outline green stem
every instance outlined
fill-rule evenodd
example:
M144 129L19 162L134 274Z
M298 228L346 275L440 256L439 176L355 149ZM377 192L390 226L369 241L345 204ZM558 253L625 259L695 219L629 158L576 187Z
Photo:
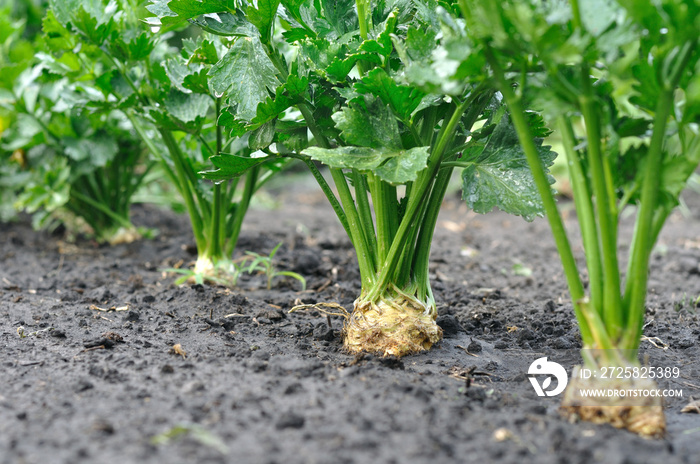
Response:
M343 171L337 168L331 168L330 171L336 185L342 205L347 218L349 227L351 240L356 251L361 277L363 289L371 287L375 280L375 268L372 264L373 260L372 253L366 240L361 221Z
M421 205L410 226L395 270L390 279L391 283L399 287L408 290L407 285L411 284L417 287L414 281L415 274L413 265L415 256L417 251L418 237L421 232L425 217L430 204L429 198L425 200ZM432 185L434 190L435 184Z
M475 90L469 98L457 106L446 125L444 125L438 137L437 142L428 159L426 169L420 173L419 177L413 186L406 211L397 231L386 259L380 267L377 280L377 284L367 295L368 300L373 301L377 299L388 285L402 255L405 244L411 230L415 226L416 216L422 204L427 200L430 190L440 166L441 161L447 147L450 143L463 114L478 95Z
M452 167L440 170L431 192L425 217L421 220L421 229L416 244L416 254L413 258L413 270L420 297L424 298L429 295L419 292L429 292L430 288L429 279L429 259L431 246L441 205L444 199L453 171ZM491 100L495 92L487 91L476 98L463 119L463 125L469 132ZM458 140L450 142L459 146L465 146ZM445 150L446 154L454 150ZM446 166L443 161L441 168Z
M155 145L151 137L146 132L141 124L131 112L126 112L127 117L138 134L150 152L161 161L160 165L164 168L166 173L172 184L177 189L182 197L184 194L179 185L178 179L174 172L161 154L159 149Z
M589 278L589 287L593 308L598 311L602 311L603 299L603 281L599 239L595 218L595 214L587 180L583 170L579 156L575 148L575 135L570 120L562 116L558 116L557 122L561 135L563 145L567 158L571 182L573 190L575 206L577 213L583 241Z
M587 137L587 148L592 184L600 230L601 249L603 261L603 318L610 334L613 339L618 339L624 323L622 305L620 294L620 274L617 256L616 230L617 224L615 211L611 210L608 185L607 186L603 155L601 151L601 145L602 135L600 129L600 116L595 106L594 94L591 84L591 79L588 67L584 65L582 71L583 94L579 99L586 129Z
M224 212L223 201L222 183L215 183L213 189L213 202L211 212L208 249L209 249L209 257L215 262L223 257L222 240L223 236L222 224L223 226L222 215ZM220 155L223 142L223 128L216 122L216 155ZM221 98L216 98L215 103L216 121L218 121L221 110ZM206 141L202 140L202 143L211 151Z
M371 255L373 263L373 267L376 268L377 248L377 237L374 226L371 208L367 194L369 188L366 177L357 170L352 171L355 199L363 232L364 232L365 241L368 245L368 248L373 251ZM375 208L378 206L375 203Z
M98 210L104 214L109 217L122 226L126 228L133 228L132 223L127 219L119 215L112 211L107 207L103 204L79 192L75 191L71 191L71 196L72 196Z
M582 23L580 9L579 5L578 0L570 0L571 4L572 12L573 16L572 20L574 28L578 30L582 29Z
M184 166L184 158L177 142L174 138L171 132L166 129L159 129L163 141L171 154L175 167L175 174L178 180L177 185L180 187L182 196L189 214L195 240L199 254L203 252L207 249L201 212L198 210L194 200L194 191L195 187L191 184Z
M372 263L374 254L365 239L359 215L346 179L342 169L330 167L330 171L338 192L343 211L342 215L338 215L339 219L345 228L356 251L362 279L362 288L369 288L375 280L375 267ZM305 103L297 106L319 146L323 148L330 148L330 144L316 123L311 111ZM337 215L340 211L334 208Z
M420 233L417 239L416 249L416 253L413 260L413 269L414 279L418 287L418 297L423 301L428 295L427 291L430 287L429 276L429 260L431 245L435 230L440 209L453 172L453 168L441 169L434 185L427 205L426 214L422 222Z
M629 268L632 272L627 277L625 293L625 301L627 305L627 323L628 329L624 335L621 345L624 349L636 350L639 345L644 314L648 275L649 256L653 245L652 239L654 211L657 205L663 157L663 144L666 133L667 121L674 103L674 90L670 89L663 92L659 99L654 120L654 127L648 151L646 169L642 186L640 205L634 232L634 247L631 251Z
M362 279L362 287L366 288L371 285L374 280L374 269L369 258L373 255L365 238L357 209L342 169L336 168L330 168L331 175L337 187L343 212L338 209L334 209L345 229L356 251ZM331 144L316 123L313 113L306 103L301 103L297 106L310 131L314 137L318 145L323 148L330 148ZM288 78L288 72L280 55L266 47L266 52L279 72L283 83ZM324 192L328 197L328 192Z
M243 194L237 205L233 215L234 218L229 239L229 249L234 250L238 242L238 238L241 234L241 229L243 226L243 221L250 205L250 201L253 197L260 172L260 166L255 166L246 173L245 184L243 188Z
M213 188L213 198L212 211L208 234L208 256L214 260L215 262L222 257L221 236L221 218L222 192L221 183L216 183Z
M346 232L347 236L352 240L352 236L350 229L345 213L338 199L328 184L325 179L312 160L308 157L300 156L292 156L301 160L306 164L327 198Z
M663 158L663 144L666 137L666 127L673 108L675 90L695 50L698 38L684 44L675 56L676 60L670 73L665 76L665 81L661 83L663 90L659 98L654 119L654 127L647 155L647 165L641 194L640 205L634 232L634 238L628 270L624 299L627 309L627 322L629 329L623 336L622 347L636 352L639 346L643 325L647 287L649 259L655 240L663 225L663 221L659 219L655 222L654 212L657 208ZM661 214L660 219L666 219Z
M366 40L368 36L368 19L367 12L369 5L369 0L356 0L356 5L358 17L358 21L360 30L360 35L363 40Z
M372 197L376 219L376 224L377 244L376 248L377 256L377 262L381 263L385 260L393 237L392 222L396 223L396 215L392 216L392 212L396 203L396 193L395 188L387 184L375 175L369 174L369 185ZM393 199L391 194L393 188Z
M540 159L523 109L520 100L513 91L491 49L487 46L485 50L486 58L492 69L500 91L510 110L511 116L528 163L531 169L532 175L541 197L547 218L559 252L578 321L585 346L590 346L594 343L588 320L584 315L582 308L585 296L583 285L579 275L568 237L543 165Z

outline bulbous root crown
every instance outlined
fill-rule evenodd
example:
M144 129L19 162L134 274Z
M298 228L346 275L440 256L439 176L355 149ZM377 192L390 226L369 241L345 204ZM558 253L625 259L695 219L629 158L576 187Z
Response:
M117 231L108 238L108 243L111 245L115 245L132 243L141 239L142 237L141 233L135 228L130 228L120 227Z
M202 282L213 284L233 286L236 284L237 276L234 269L227 260L221 259L215 262L214 260L206 256L199 256L192 271L192 275L186 279L186 283L191 284Z
M414 298L402 295L394 299L383 298L377 303L355 300L354 309L344 328L344 347L351 353L367 352L374 353L384 356L402 356L430 349L432 345L441 340L442 336L442 330L436 323L436 312L433 306L423 304Z
M663 409L663 398L656 396L634 396L633 390L641 392L645 390L657 390L657 384L650 379L599 379L595 378L583 379L578 376L578 368L576 368L566 389L560 411L567 417L592 422L598 424L609 424L617 428L626 429L646 438L661 438L665 435L666 425ZM583 390L607 392L611 390L626 390L624 397L616 395L611 396L583 397L578 393Z
M212 259L205 257L200 256L195 263L193 273L202 276L206 279L208 277L216 277L217 273L216 268ZM191 278L194 279L194 277Z

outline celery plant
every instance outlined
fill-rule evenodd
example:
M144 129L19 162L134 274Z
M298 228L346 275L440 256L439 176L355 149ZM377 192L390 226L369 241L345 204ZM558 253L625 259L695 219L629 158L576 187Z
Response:
M150 169L143 146L129 129L125 116L118 111L108 108L85 112L74 107L77 99L76 84L65 79L65 75L75 63L46 62L46 44L41 36L33 37L27 32L28 25L25 20L12 20L6 8L0 11L0 22L3 26L3 44L0 48L0 146L2 177L1 184L4 214L11 208L33 213L35 227L51 228L62 222L70 229L73 225L90 227L88 231L99 241L114 243L135 240L141 234L130 222L130 208L134 195ZM32 3L22 4L29 14L32 10Z
M478 82L442 87L447 68L431 68L430 60L444 37L462 36L463 32L434 1L371 3L365 0L278 1L238 2L235 6L191 1L154 2L150 9L159 16L154 25L185 19L221 34L236 37L230 51L252 48L260 51L261 82L279 81L265 101L257 105L253 120L230 119L226 124L254 129L265 123L274 127L273 144L266 152L270 158L289 157L303 160L319 182L356 250L363 287L344 329L344 345L350 352L367 351L399 356L429 348L442 337L436 322L436 306L429 282L428 259L439 210L454 169L462 166L466 202L477 211L487 212L495 207L530 218L541 212L541 204L513 130L494 91ZM219 169L207 175L222 178L238 175L246 166L227 165L225 156L214 160ZM227 55L215 67L210 76L216 87L221 77L233 71L230 63L236 59ZM314 162L321 162L329 167L335 191L326 182ZM544 146L538 151L544 164L550 164L554 155ZM475 122L485 120L484 128L473 132ZM532 119L533 126L540 132L540 120ZM218 86L222 92L231 84Z
M655 242L687 181L700 162L700 78L698 72L698 47L700 4L692 0L650 0L606 2L544 2L529 0L490 3L460 0L474 52L483 55L491 68L489 79L505 100L542 197L564 268L584 344L583 356L588 368L638 365L637 354L643 329L649 260ZM533 134L527 123L527 107L541 107L559 131L566 153L586 257L589 284L586 290L579 274L567 235L533 143ZM593 420L604 420L653 437L664 433L663 411L655 400L623 410L572 403L567 403L575 413ZM623 208L636 207L636 224L628 249L627 270L623 275L618 254L618 226Z
M260 85L272 85L261 76L255 49L243 47L235 55L234 71L216 80L210 74L226 56L232 56L236 45L214 34L202 33L193 38L175 38L175 32L186 36L188 23L181 21L150 27L142 20L148 13L137 1L102 1L75 0L67 2L52 1L50 11L44 22L44 31L54 54L45 58L48 64L76 64L77 70L69 69L68 77L79 83L86 111L95 108L117 108L126 114L133 128L154 155L160 157L165 174L182 196L191 222L198 253L193 279L231 282L226 275L237 273L230 261L252 196L286 161L256 158L256 153L270 144L269 127L263 125L256 132L240 126L225 128L221 121L250 118L256 104L266 97L260 93ZM199 173L211 166L208 160L225 157L227 163L245 166L249 172L230 180L218 179L213 183L204 179ZM232 82L235 90L229 91Z

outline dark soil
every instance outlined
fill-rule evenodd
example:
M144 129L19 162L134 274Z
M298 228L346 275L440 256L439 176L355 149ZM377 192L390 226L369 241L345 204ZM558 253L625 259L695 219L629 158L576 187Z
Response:
M194 260L193 245L186 218L150 208L135 208L135 222L160 229L157 239L117 247L98 246L87 239L68 244L59 237L32 231L27 222L0 225L0 463L183 463L444 463L448 462L629 463L700 463L700 414L682 414L680 409L700 393L700 325L695 300L700 294L700 196L688 194L689 217L676 213L668 223L653 259L645 336L659 338L642 344L642 353L651 365L680 366L682 376L661 386L683 390L683 397L666 401L668 433L664 440L649 440L606 426L570 422L559 414L559 398L538 398L525 375L531 362L544 355L563 363L569 372L576 360L580 341L556 251L545 220L530 223L502 214L475 216L454 198L446 203L436 233L432 255L433 283L445 339L429 352L400 359L348 355L342 351L340 317L329 319L317 311L287 313L295 303L337 302L349 309L359 292L359 277L352 249L330 208L314 188L286 196L278 210L251 212L238 249L266 254L279 242L284 242L277 259L278 268L303 273L310 289L302 293L296 280L278 278L272 291L263 290L263 276L245 277L237 289L197 285L176 287L162 270Z

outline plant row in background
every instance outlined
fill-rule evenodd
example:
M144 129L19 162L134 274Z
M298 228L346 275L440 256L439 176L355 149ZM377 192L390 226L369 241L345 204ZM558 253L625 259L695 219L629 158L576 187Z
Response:
M232 283L240 268L230 261L253 193L295 160L305 165L319 183L356 251L362 287L344 327L344 345L350 352L369 351L400 356L429 348L441 338L428 270L430 247L440 207L454 172L459 170L465 202L475 211L485 213L497 208L530 220L546 212L560 253L584 343L583 362L589 366L635 366L643 322L649 256L655 240L700 160L698 50L700 7L697 0L504 1L364 0L152 0L146 7L133 1L55 0L43 21L43 35L25 47L36 47L36 60L23 60L4 48L2 64L15 74L3 74L2 104L10 127L2 135L3 196L19 192L16 203L30 210L59 203L85 219L100 237L129 226L129 204L151 170L160 170L181 196L190 218L199 256L191 275L202 281ZM554 128L563 143L584 244L589 285L585 289L555 202L548 170L557 155L542 143ZM568 406L578 415L606 420L650 436L663 433L663 412L657 403L624 409L583 406L570 399ZM621 273L617 254L619 217L625 207L636 207L637 218L626 275ZM14 21L10 41L22 41L23 23ZM104 216L109 228L90 215Z

